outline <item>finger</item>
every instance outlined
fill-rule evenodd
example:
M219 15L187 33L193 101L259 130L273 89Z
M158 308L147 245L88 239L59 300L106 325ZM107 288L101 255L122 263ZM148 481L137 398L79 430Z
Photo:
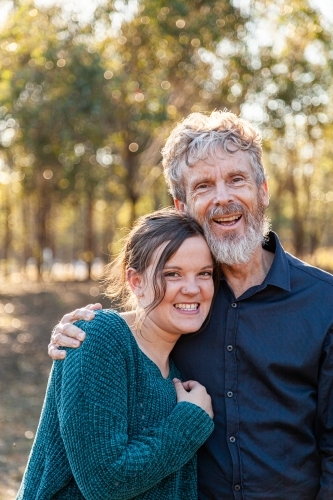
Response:
M177 395L184 393L185 391L182 383L179 379L175 378L173 380L174 385Z
M73 316L75 312L76 311L72 311L72 312L65 314L60 321L59 324L63 324L67 323L71 321L73 322Z
M92 310L97 310L102 309L102 305L100 303L96 303L94 304L88 304L86 307L87 309Z
M202 385L198 382L193 380L190 380L183 382L183 387L188 391L190 391L197 387L201 386Z
M75 348L80 346L82 343L78 340L74 338L70 337L66 335L62 335L59 331L57 334L52 335L51 343L52 343L58 346L69 347L73 347Z
M48 353L51 358L55 360L61 360L65 358L66 356L66 351L62 350L59 350L57 345L52 343L51 342L48 346Z
M100 304L91 304L86 307L82 308L79 308L69 313L64 315L60 322L60 324L72 323L78 320L88 320L88 321L94 318L95 317L94 309L101 309Z
M65 324L58 324L55 328L51 336L51 342L61 345L63 345L59 343L59 340L61 336L68 337L75 339L78 341L82 341L84 340L86 336L85 332L76 326L71 323L67 323Z
M77 309L70 314L72 314L70 322L73 322L79 320L84 320L88 321L94 319L95 315L95 311L85 307L83 308L81 308Z

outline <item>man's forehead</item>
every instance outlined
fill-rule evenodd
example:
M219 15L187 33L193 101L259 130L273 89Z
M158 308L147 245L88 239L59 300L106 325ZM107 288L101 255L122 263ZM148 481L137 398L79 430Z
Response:
M230 154L226 153L199 159L187 165L184 170L185 177L190 178L205 175L215 175L217 170L221 170L227 173L239 172L241 171L248 172L253 170L250 156L248 153L241 151L237 151L236 153Z

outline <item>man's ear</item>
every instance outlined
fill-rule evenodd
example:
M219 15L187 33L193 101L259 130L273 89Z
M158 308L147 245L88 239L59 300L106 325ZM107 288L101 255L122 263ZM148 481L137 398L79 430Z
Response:
M129 285L132 291L137 297L141 297L143 295L145 286L144 287L144 283L142 275L137 272L134 268L129 268L126 273L126 278Z
M185 203L180 201L181 200L174 199L174 204L177 210L181 213L185 213L186 211L186 205Z
M261 200L262 204L264 207L268 207L269 203L269 192L267 180L265 180L260 187L261 196Z

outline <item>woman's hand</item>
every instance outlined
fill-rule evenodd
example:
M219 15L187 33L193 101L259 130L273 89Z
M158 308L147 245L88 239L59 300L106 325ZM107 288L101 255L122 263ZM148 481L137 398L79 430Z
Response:
M196 381L190 380L182 383L180 380L175 378L173 381L176 390L177 396L177 403L182 402L188 402L196 405L201 407L212 419L214 415L212 407L212 403L211 398L208 394L205 387Z
M73 323L79 320L83 320L88 321L94 319L95 316L94 311L103 308L99 302L94 304L90 304L83 308L74 310L70 313L65 315L54 329L52 333L50 343L48 346L48 353L51 358L55 360L60 360L66 358L66 351L57 349L60 346L75 348L79 347L85 338L85 333L79 328L73 325Z

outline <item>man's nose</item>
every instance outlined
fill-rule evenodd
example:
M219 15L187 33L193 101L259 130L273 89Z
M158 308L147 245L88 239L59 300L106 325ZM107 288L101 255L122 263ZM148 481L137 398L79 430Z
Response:
M222 205L222 206L234 201L234 199L232 191L229 187L227 183L221 180L221 181L217 182L215 188L214 199L213 201L215 205Z

